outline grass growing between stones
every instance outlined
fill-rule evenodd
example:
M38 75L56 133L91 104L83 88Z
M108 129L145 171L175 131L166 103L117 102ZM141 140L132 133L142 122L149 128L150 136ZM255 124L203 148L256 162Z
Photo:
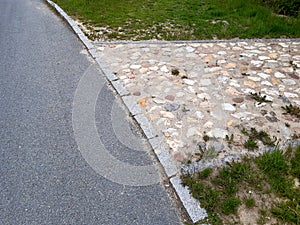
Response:
M257 141L261 141L263 145L267 146L271 146L271 147L275 146L277 139L275 138L272 139L269 135L269 134L262 130L263 131L258 131L254 128L249 129L251 130L242 129L242 131L241 131L244 135L248 136L248 140L244 143L244 146L246 149L253 150L257 148L258 148Z
M220 39L239 38L255 38L300 37L300 18L278 15L259 0L195 0L180 0L182 1L170 0L159 1L153 0L128 0L124 1L110 0L53 0L57 3L70 15L74 18L80 20L88 29L87 33L91 39L108 40L147 40L152 39L169 40L211 39L216 38Z
M291 105L286 105L286 106L281 108L285 111L284 114L289 114L298 118L299 120L300 118L300 108L297 106L290 104Z
M284 151L277 149L272 152L267 152L256 158L245 158L240 162L234 162L222 168L206 169L194 175L186 175L182 176L182 182L184 186L188 186L190 191L194 197L200 201L202 207L206 209L208 213L208 218L203 221L199 222L199 224L207 223L212 224L292 224L300 224L300 189L299 185L300 173L300 146L294 148L290 147Z
M261 95L261 93L257 94L258 93L250 93L252 99L256 100L259 104L262 104L263 102L267 103L269 102L273 102L269 100L268 100L266 95Z

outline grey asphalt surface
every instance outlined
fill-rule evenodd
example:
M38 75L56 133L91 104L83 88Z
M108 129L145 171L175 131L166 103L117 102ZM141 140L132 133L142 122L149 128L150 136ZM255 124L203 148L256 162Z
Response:
M90 68L96 68L95 63L90 59L81 43L60 17L51 11L43 0L0 0L0 128L0 225L11 224L15 225L24 224L32 225L53 224L103 224L107 225L114 224L163 224L180 224L178 214L167 192L160 183L147 186L127 186L113 182L101 176L87 163L77 146L72 125L72 113L73 101L77 86L85 72ZM141 137L135 125L131 123L115 95L105 83L103 76L97 69L93 73L99 73L100 82L104 83L97 100L95 115L95 120L99 137L104 146L115 158L134 165L151 165L155 163L149 155L145 141ZM118 124L128 124L123 131L114 132ZM131 143L138 148L134 149L126 144L126 136L132 139ZM133 134L124 135L129 129ZM147 151L139 151L142 147Z

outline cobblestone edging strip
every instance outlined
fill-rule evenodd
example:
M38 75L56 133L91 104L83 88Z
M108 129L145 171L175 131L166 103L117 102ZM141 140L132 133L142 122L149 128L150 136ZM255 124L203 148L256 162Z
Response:
M162 45L167 44L197 44L202 43L200 44L211 43L226 43L247 42L254 42L258 43L265 42L293 42L300 41L300 38L296 38L282 39L278 38L262 39L241 39L235 38L237 39L232 39L212 40L186 40L166 41L158 41L154 40L144 41L102 41L104 42L99 41L95 41L94 44L97 45L117 45L138 44L147 44L151 45L152 44L156 45L158 44Z
M161 142L157 136L157 132L153 128L147 117L144 116L140 107L136 102L129 94L129 93L124 87L117 76L111 72L109 68L102 60L97 53L94 46L88 39L80 29L77 25L74 20L70 17L56 4L50 0L46 0L48 4L52 6L67 22L71 27L75 33L85 46L90 54L95 60L106 77L121 97L124 103L143 131L165 171L173 186L175 191L183 204L183 205L190 217L194 223L205 218L207 215L205 209L201 208L199 203L190 195L188 190L181 185L180 178L176 175L178 171L176 166L172 164L171 156L166 148L164 148Z

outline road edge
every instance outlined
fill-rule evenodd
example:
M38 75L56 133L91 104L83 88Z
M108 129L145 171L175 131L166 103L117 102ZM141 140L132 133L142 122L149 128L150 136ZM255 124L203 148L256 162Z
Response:
M131 96L129 96L130 93L126 90L119 80L117 76L111 72L109 68L102 60L97 54L96 50L94 46L85 35L77 25L73 19L69 16L55 3L50 0L46 0L47 3L54 8L59 15L67 22L74 32L84 45L87 49L89 53L92 57L97 63L105 76L116 91L122 99L124 104L132 115L143 131L155 154L162 166L175 191L192 221L195 223L206 218L207 216L206 210L200 207L200 203L196 199L191 196L187 187L183 187L180 181L180 177L178 173L177 167L171 163L171 158L168 150L164 148L161 142L157 136L157 133L154 129L149 121L141 112L140 106L135 102Z

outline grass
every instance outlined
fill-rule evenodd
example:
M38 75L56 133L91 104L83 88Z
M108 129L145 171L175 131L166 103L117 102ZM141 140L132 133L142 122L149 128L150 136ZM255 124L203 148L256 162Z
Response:
M228 135L225 136L225 139L229 145L234 143L234 136L232 133L230 136Z
M253 208L255 205L255 199L250 197L251 198L244 198L243 201L246 207L249 208Z
M263 102L268 103L268 102L272 102L272 101L265 99L268 97L265 95L261 95L261 93L257 94L258 93L250 93L252 99L256 100L259 104L262 104Z
M300 146L294 148L290 147L285 151L277 149L271 152L267 152L256 158L245 158L240 162L234 162L223 168L206 169L196 174L182 176L182 182L184 186L188 186L193 196L200 201L202 207L206 209L208 213L208 218L200 223L219 224L243 224L244 221L240 221L239 213L242 208L256 213L256 220L255 224L263 224L272 222L272 224L300 224L300 186L295 182L300 180Z
M297 106L290 104L291 105L287 105L283 107L284 106L280 107L285 111L283 114L289 114L298 118L299 120L300 118L300 108Z
M243 146L247 149L252 150L258 149L258 146L256 140L252 139L254 138L249 138L244 144Z
M171 72L172 75L177 76L179 75L179 70L177 69L172 69Z
M220 39L241 38L259 38L300 37L300 18L281 16L277 15L269 8L258 3L254 0L182 0L125 0L121 1L115 0L53 0L57 3L72 17L84 22L85 25L89 25L93 32L89 34L91 38L98 38L102 40L150 40L148 39L172 40L211 39L216 38Z
M212 159L217 157L217 152L216 152L214 147L210 147L204 150L203 150L201 146L199 146L199 160L204 159L202 160Z
M242 129L242 131L241 131L244 135L248 136L248 140L244 143L244 146L246 149L253 150L258 148L257 141L261 141L263 145L268 146L274 147L277 140L278 139L274 138L272 139L269 135L269 134L262 130L260 131L258 131L254 128L249 129L251 130Z

